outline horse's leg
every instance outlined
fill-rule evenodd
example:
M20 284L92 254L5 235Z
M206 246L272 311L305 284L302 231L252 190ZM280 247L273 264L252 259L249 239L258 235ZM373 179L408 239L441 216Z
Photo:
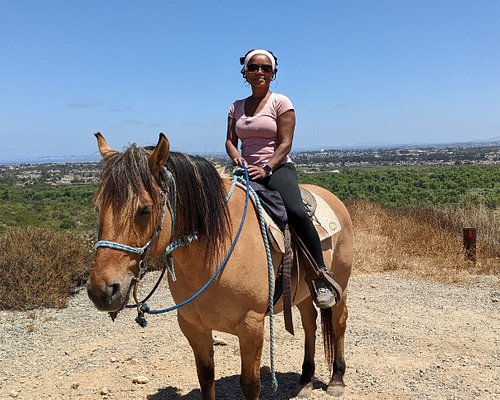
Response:
M302 367L302 373L299 381L300 391L297 397L309 397L312 393L315 369L315 350L316 332L317 326L316 322L317 316L317 311L313 304L313 300L309 297L297 305L300 312L302 325L304 330L305 337L304 356Z
M332 376L328 385L327 393L334 396L343 396L345 385L343 378L346 368L344 356L344 342L348 313L347 302L347 294L345 290L343 297L340 303L333 307L332 311L332 320L334 339L334 359L332 365Z
M187 322L179 313L178 318L179 325L183 333L188 340L194 353L198 377L203 399L211 400L215 400L214 377L214 357L212 331L202 330Z
M255 400L259 399L260 389L260 364L263 344L264 322L264 316L253 312L249 312L246 317L237 328L236 331L239 341L241 357L241 371L240 382L242 390L246 400Z

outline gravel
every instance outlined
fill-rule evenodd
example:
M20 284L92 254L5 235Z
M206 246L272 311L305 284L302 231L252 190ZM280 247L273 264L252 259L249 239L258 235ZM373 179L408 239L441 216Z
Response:
M392 274L354 275L350 283L348 328L346 336L346 359L347 365L345 399L500 399L500 277L470 277L470 286L455 286L405 278ZM175 313L148 317L148 326L142 329L134 321L134 310L123 311L113 323L105 313L99 313L88 300L85 290L80 290L63 310L45 309L27 312L0 311L0 399L200 399L192 351L177 325ZM268 333L262 359L262 399L289 399L294 398L302 361L303 339L298 312L294 309L295 337L285 332L281 315L275 318L276 368L279 387L275 394L270 386ZM222 333L214 333L216 369L216 393L222 399L242 399L239 387L239 350L236 338ZM316 384L311 399L329 399L325 392L329 374L322 352L322 342L318 331ZM159 295L149 304L153 307L164 307L173 303L166 286L161 285ZM151 273L146 279L149 286L157 274Z

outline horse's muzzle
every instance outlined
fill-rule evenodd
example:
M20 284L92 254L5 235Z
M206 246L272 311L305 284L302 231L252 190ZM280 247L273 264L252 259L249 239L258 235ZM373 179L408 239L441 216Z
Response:
M98 310L110 312L122 310L128 300L129 295L129 291L128 289L130 285L125 285L125 290L123 283L116 281L107 283L107 282L102 281L98 283L92 281L92 275L87 284L87 291L88 295Z

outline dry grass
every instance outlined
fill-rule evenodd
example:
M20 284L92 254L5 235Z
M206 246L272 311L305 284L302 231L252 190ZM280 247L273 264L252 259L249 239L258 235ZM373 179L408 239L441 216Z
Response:
M42 307L64 307L72 291L83 284L86 280L89 273L94 251L90 243L80 236L66 232L57 232L47 229L30 227L14 229L0 237L0 309L25 310L30 310Z
M441 214L436 210L422 210L405 213L392 212L381 207L374 203L357 201L349 203L348 207L353 219L355 234L355 252L354 269L359 273L368 273L397 270L404 274L444 282L465 282L469 274L500 275L500 246L494 242L494 235L485 240L480 237L482 230L480 223L478 229L477 260L475 264L464 258L462 228L467 226L478 226L478 221L471 212L468 216L463 210L453 215L448 209L447 214ZM499 232L499 224L490 218L487 232ZM460 213L468 218L466 224L460 217Z

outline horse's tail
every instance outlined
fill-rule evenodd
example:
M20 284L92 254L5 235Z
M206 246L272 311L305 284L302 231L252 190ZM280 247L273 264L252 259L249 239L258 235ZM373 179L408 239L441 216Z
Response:
M325 309L321 309L321 320L323 340L325 359L328 365L330 370L331 370L333 364L334 356L334 332L332 320L332 308L327 308Z

